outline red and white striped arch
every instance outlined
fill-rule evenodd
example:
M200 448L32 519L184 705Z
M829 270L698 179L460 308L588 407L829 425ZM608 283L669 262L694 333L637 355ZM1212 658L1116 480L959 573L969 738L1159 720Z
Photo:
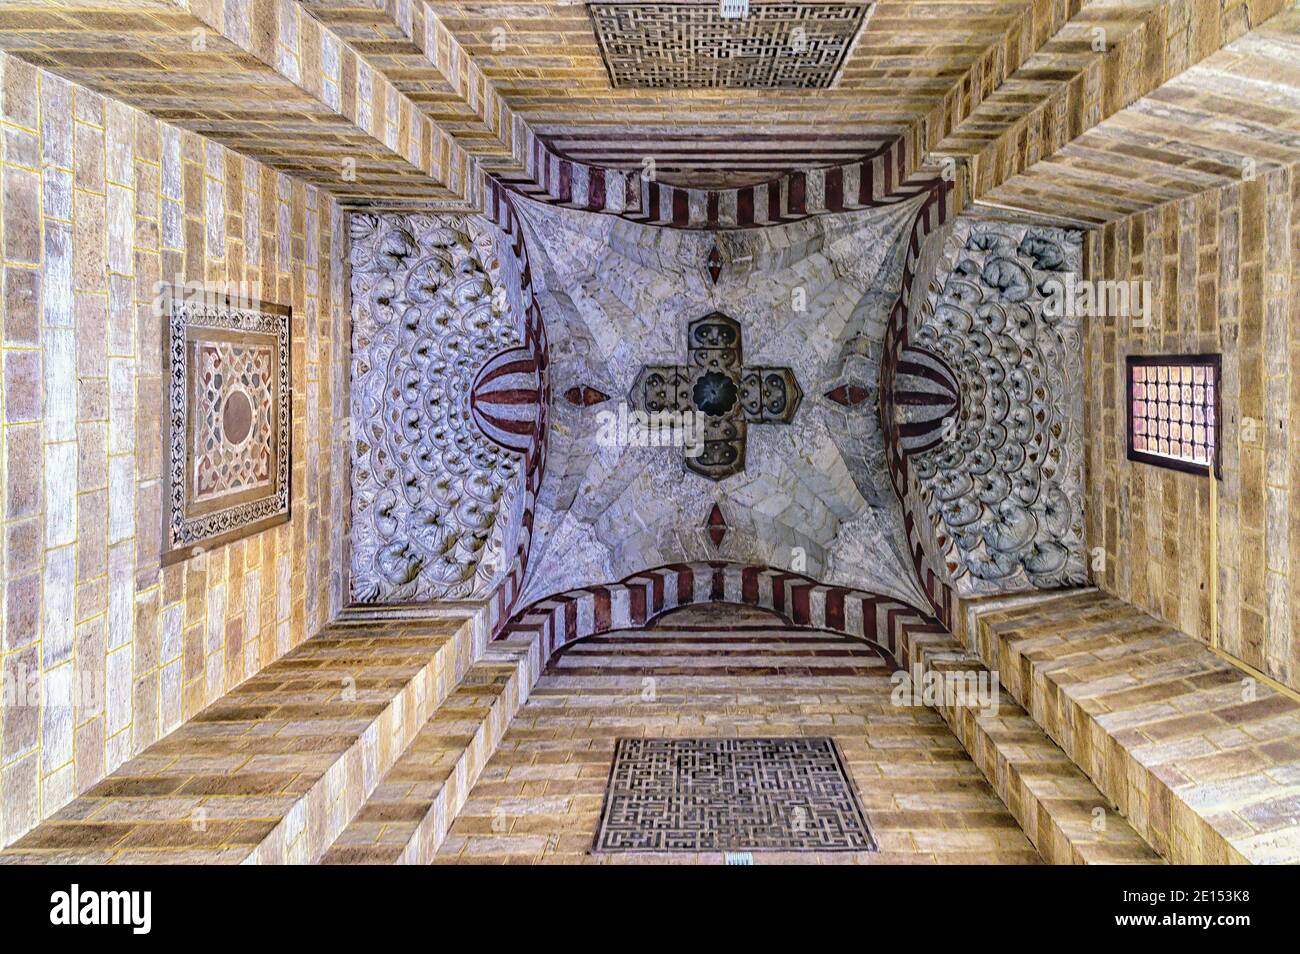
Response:
M507 622L522 589L529 557L536 501L545 470L550 398L548 341L542 314L533 291L533 280L524 233L509 197L497 208L492 219L510 241L510 252L517 258L524 309L521 346L495 355L478 373L471 392L471 415L488 438L523 458L525 471L525 496L517 547L508 572L489 599L489 630L495 634Z
M707 189L676 186L645 178L637 173L601 167L558 156L539 140L534 140L526 168L514 176L486 176L486 214L492 218L511 192L548 204L614 215L643 224L686 229L724 230L785 224L816 215L851 211L908 201L931 191L940 178L938 166L910 166L907 140L898 138L867 155L839 165L793 171L763 183L726 189Z
M668 610L690 605L715 602L740 603L771 610L789 619L796 626L824 630L869 641L897 660L906 656L904 643L910 634L947 632L932 617L900 601L852 588L823 584L803 575L765 566L710 561L669 565L640 572L610 585L580 588L546 598L519 612L501 631L498 637L535 640L540 654L539 669L556 651L575 640L610 631L641 627Z
M924 509L915 505L916 495L909 492L909 481L914 480L910 472L902 424L896 411L898 394L900 365L907 367L903 356L909 347L909 318L914 295L925 295L924 279L918 282L917 269L923 245L928 235L956 216L959 209L959 193L954 182L940 179L919 209L911 227L900 293L890 313L884 339L879 394L881 422L890 479L903 511L905 534L917 579L937 619L949 627L952 622L954 594L944 569L932 566L922 543L922 522L929 519Z

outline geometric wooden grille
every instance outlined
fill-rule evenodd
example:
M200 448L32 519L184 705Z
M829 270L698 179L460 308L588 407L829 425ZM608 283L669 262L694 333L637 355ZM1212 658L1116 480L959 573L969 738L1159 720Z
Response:
M598 45L614 88L666 88L814 89L831 87L872 3L753 3L742 17L725 17L717 1L702 4L622 2L596 2L588 4Z
M875 844L837 744L828 737L732 738L618 738L605 800L593 850L597 852L824 851L874 851Z
M1220 356L1215 354L1202 355L1129 356L1126 361L1128 409L1128 459L1193 473L1208 474L1212 468L1218 474Z

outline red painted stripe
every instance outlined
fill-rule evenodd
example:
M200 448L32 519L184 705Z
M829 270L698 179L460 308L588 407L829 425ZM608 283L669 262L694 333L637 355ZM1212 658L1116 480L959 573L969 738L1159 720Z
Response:
M806 215L806 174L802 172L795 172L790 174L789 179L787 210L790 215Z
M639 626L645 624L647 616L646 609L646 600L648 584L631 583L626 586L629 597L629 615L632 623Z
M557 198L560 203L568 203L572 202L572 164L566 160L559 161L559 188Z
M843 211L844 206L843 199L843 170L840 166L826 170L825 175L825 206L828 211L837 212Z
M693 602L694 590L694 571L690 568L683 565L678 568L677 583L677 599L678 605L685 605Z
M527 357L515 359L504 363L494 368L481 378L478 383L478 388L504 375L521 373L530 374L537 370L537 357L531 355Z
M537 388L506 388L485 393L480 391L475 393L475 400L480 404L484 403L498 405L512 405L535 404L541 395Z
M784 582L791 577L785 574L779 574L773 578L772 585L772 607L777 613L785 614L785 591Z
M683 189L673 188L671 192L672 224L682 226L689 224L689 192Z
M825 603L825 625L831 629L844 631L845 625L845 610L844 605L847 589L840 587L834 587L827 592Z
M754 219L754 187L747 187L737 190L737 224L741 226L753 225Z
M611 625L611 595L608 589L600 586L592 590L594 597L594 627L593 632L598 633L610 631Z
M813 585L805 583L798 583L791 587L792 599L791 618L797 625L809 625L811 617L810 610L810 593Z

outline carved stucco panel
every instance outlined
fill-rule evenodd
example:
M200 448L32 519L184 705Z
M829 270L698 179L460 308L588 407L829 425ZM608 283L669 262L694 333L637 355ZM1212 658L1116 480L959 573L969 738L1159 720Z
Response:
M512 260L503 236L494 226L472 217L433 215L353 215L351 219L353 318L352 400L353 452L352 592L358 601L398 601L483 598L492 591L513 555L524 504L522 459L489 440L472 421L470 398L476 374L495 354L521 344L518 291L510 289Z
M899 414L913 424L915 445L910 451L917 492L935 531L932 541L958 592L969 595L1079 585L1087 581L1083 525L1082 340L1079 318L1056 316L1043 307L1052 281L1080 271L1082 235L1075 231L960 218L943 243L934 280L913 322L911 376L900 374L895 388L912 394L912 405L899 404ZM924 433L927 413L938 427L932 435Z

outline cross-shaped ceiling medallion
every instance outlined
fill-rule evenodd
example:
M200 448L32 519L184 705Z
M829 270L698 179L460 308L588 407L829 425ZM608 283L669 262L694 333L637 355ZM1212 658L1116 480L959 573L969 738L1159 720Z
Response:
M669 412L697 414L697 428L702 420L703 450L697 455L684 454L687 469L716 481L745 469L746 427L751 424L785 424L791 422L803 395L789 367L746 367L743 362L741 327L735 320L716 312L690 322L688 329L688 360L686 365L646 365L637 376L628 398L634 407L651 415Z

